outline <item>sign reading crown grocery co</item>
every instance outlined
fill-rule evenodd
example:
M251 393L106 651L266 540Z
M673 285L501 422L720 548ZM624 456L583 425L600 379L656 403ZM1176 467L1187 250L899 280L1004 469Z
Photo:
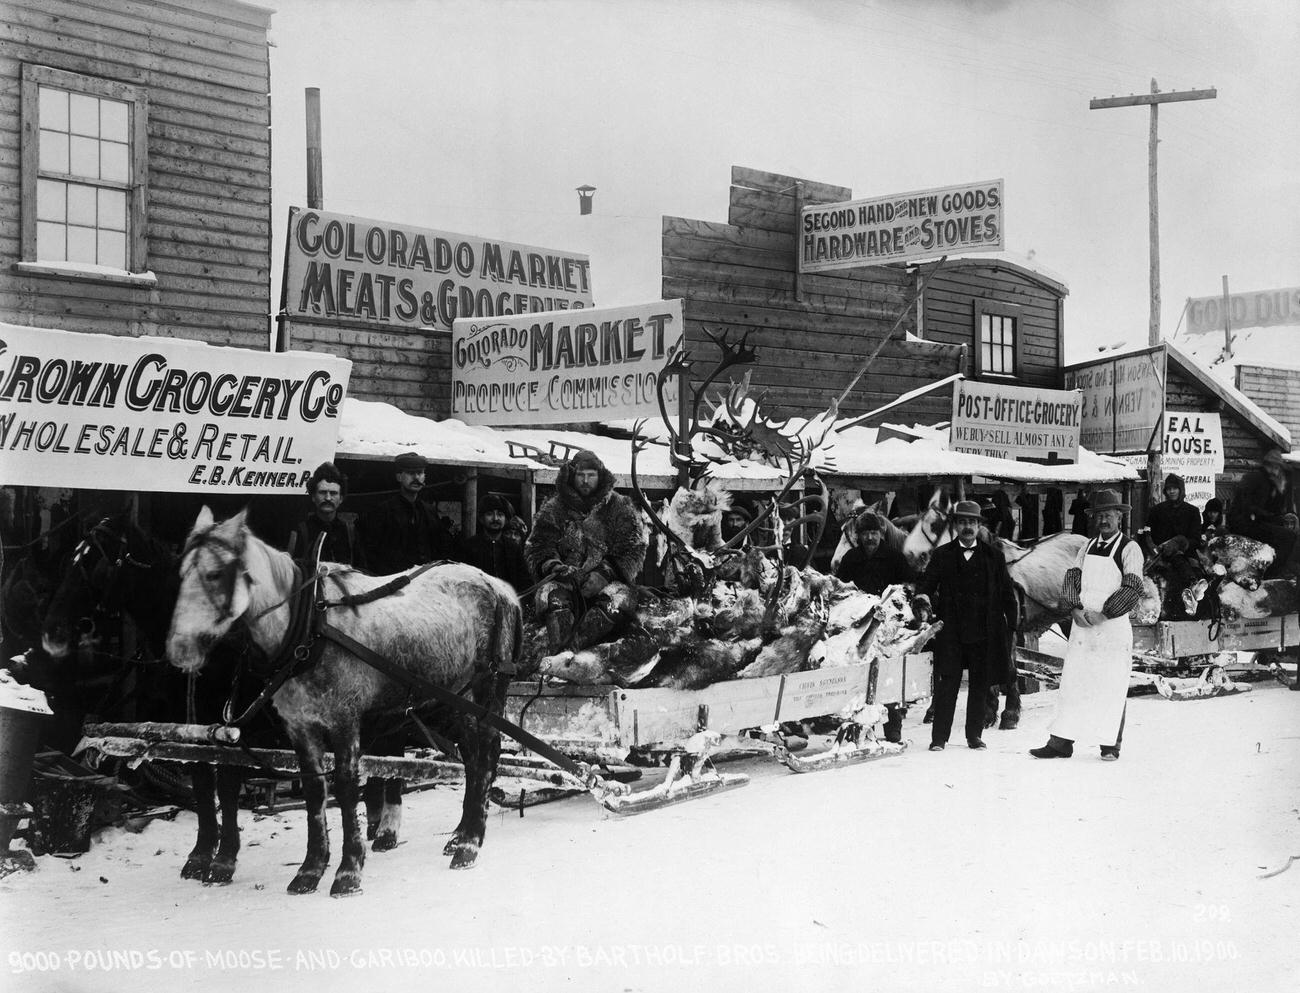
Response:
M1054 463L1075 463L1078 458L1081 417L1081 396L1080 392L1028 388L963 380L954 388L950 446L954 450L1006 459Z
M799 214L799 271L811 273L847 268L908 261L958 252L998 251L1004 248L1003 199L1003 179L847 202L804 206Z
M300 493L317 464L333 458L351 362L327 354L298 352L271 354L169 338L137 338L72 332L0 324L0 482L7 484L161 492Z
M681 299L622 307L589 309L578 313L553 312L499 320L459 319L454 322L452 340L452 417L479 425L549 424L659 416L658 376L670 351L680 343L683 331ZM675 378L663 387L669 411L675 410L678 385Z
M291 318L322 320L411 329L435 327L447 331L457 317L487 317L592 306L588 257L576 254L291 207L281 309Z

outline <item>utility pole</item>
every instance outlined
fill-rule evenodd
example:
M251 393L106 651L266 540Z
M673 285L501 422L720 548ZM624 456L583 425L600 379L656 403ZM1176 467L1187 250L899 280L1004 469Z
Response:
M1157 171L1158 127L1158 106L1163 103L1180 102L1217 98L1216 88L1160 93L1157 82L1153 77L1150 93L1090 100L1089 110L1146 105L1150 106L1149 151L1148 175L1149 181L1149 249L1150 295L1149 346L1160 345L1160 282ZM1155 451L1149 453L1147 475L1149 497L1154 503L1161 477L1161 452L1158 446Z

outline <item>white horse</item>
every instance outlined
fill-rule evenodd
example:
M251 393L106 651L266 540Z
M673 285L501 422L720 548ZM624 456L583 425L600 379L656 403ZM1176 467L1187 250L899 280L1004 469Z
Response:
M468 699L500 717L509 677L517 660L522 631L522 612L512 587L469 565L443 564L411 572L406 586L368 602L363 595L389 584L395 577L372 577L345 567L330 566L330 593L363 600L328 611L328 625L400 669ZM364 717L403 711L412 701L410 688L352 653L326 633L319 661L295 672L274 694L273 703L298 754L308 815L307 856L288 888L291 893L314 892L330 860L325 813L325 754L334 754L334 789L344 828L342 856L330 894L359 893L366 846L357 815L361 724ZM273 660L293 649L291 605L302 582L292 558L254 537L245 524L245 512L218 524L205 506L190 533L180 565L180 588L167 640L169 661L186 672L202 668L209 650L241 617L256 644ZM459 745L466 776L462 818L444 849L455 869L473 865L484 838L488 797L500 750L500 735L493 727L459 708L443 705L437 709L440 728Z

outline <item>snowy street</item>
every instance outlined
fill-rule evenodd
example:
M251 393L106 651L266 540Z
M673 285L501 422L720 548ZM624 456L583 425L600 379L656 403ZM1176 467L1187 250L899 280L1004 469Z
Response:
M1029 694L1019 730L986 732L988 751L970 752L959 738L934 754L918 707L904 729L913 747L901 757L801 777L760 758L726 765L753 777L747 788L631 818L616 818L581 796L518 813L492 808L484 852L473 871L452 873L440 851L460 804L457 788L409 795L399 849L368 857L363 895L340 901L320 893L292 898L283 891L302 855L305 826L301 811L243 820L244 846L233 885L206 889L177 875L194 836L192 815L151 823L140 835L109 829L77 860L40 857L37 871L0 880L5 929L4 988L18 991L199 990L488 990L1097 989L1282 991L1296 988L1295 934L1300 904L1300 866L1263 879L1300 853L1298 695L1266 682L1244 695L1179 703L1150 696L1130 699L1123 758L1108 764L1082 746L1069 761L1034 761L1025 752L1044 741L1055 694ZM337 811L331 811L335 862L338 849Z

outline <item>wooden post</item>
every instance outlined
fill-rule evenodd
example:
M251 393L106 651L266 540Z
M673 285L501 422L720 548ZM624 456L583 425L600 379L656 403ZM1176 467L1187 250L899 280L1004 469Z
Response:
M536 485L533 473L532 470L521 484L521 506L518 514L531 526L536 514L537 504Z
M478 492L478 470L472 468L467 470L462 492L462 535L467 538L472 537L476 534Z
M320 90L316 87L307 87L306 92L306 146L307 168L307 202L309 208L318 210L323 209L323 166L321 133Z
M1231 358L1232 352L1231 320L1230 305L1229 282L1228 277L1225 273L1222 277L1223 293L1224 346L1224 358Z

